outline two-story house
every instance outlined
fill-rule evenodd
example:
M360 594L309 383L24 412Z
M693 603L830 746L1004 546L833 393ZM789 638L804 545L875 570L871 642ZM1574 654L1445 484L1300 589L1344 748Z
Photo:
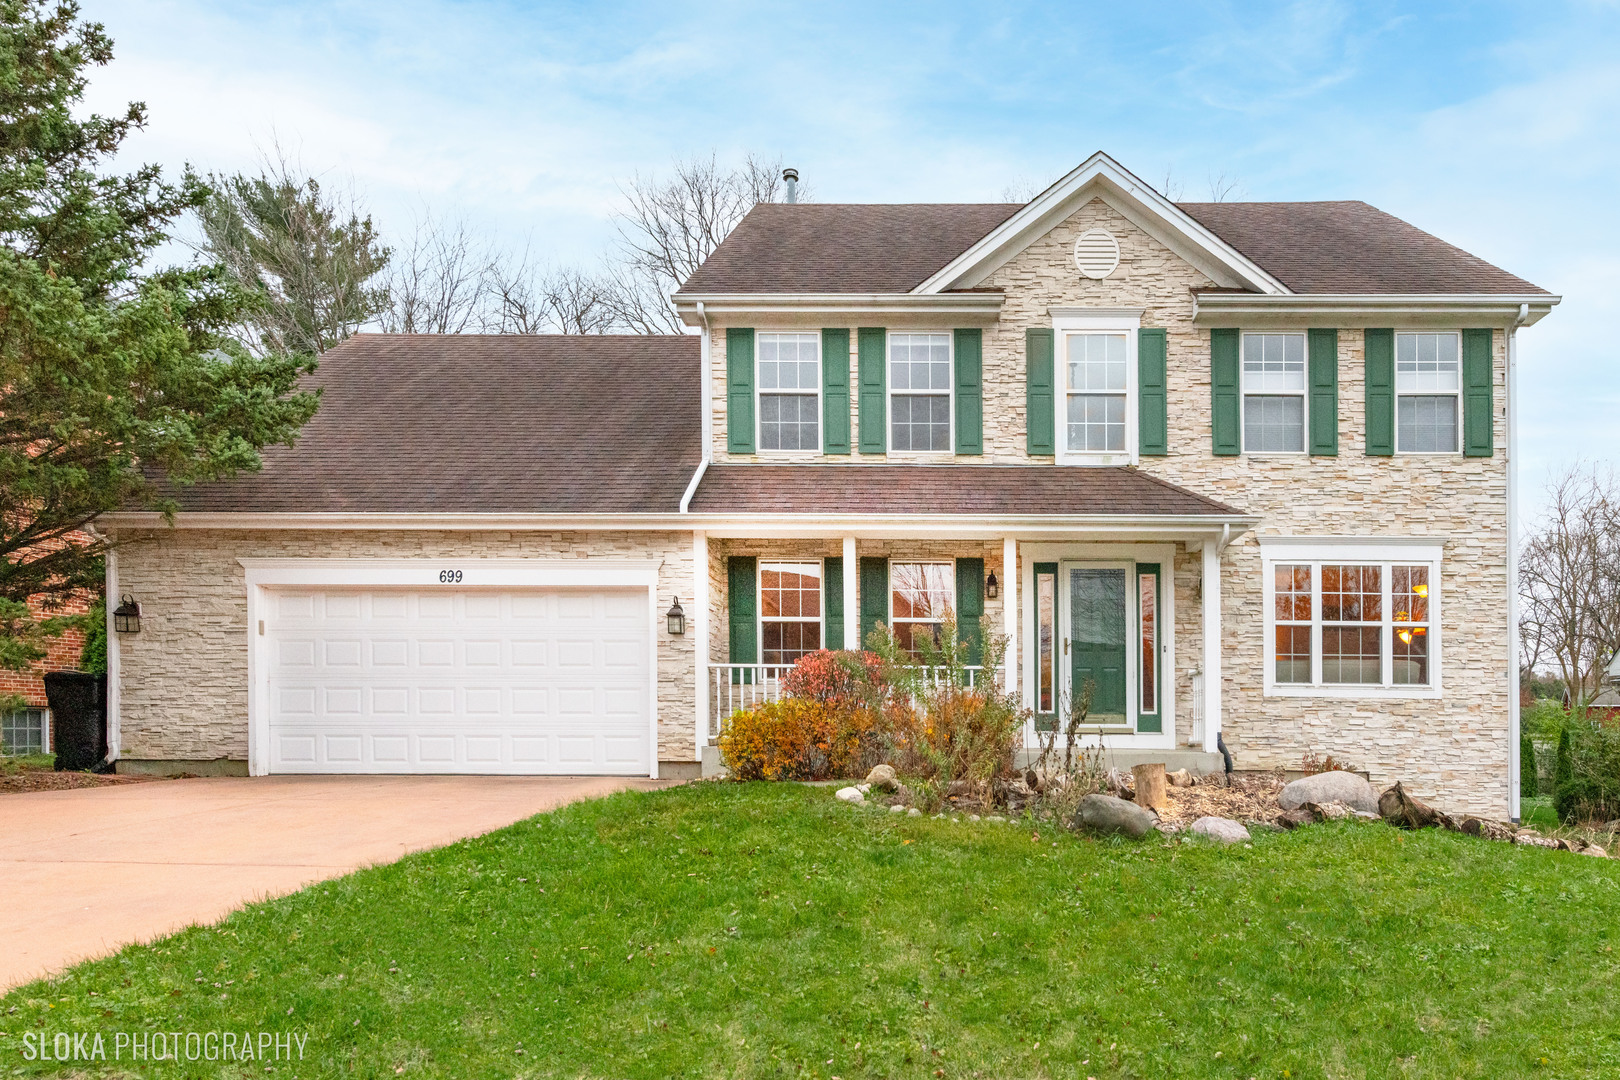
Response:
M1007 640L1000 668L975 674L1015 689L1030 710L1030 745L1091 681L1088 733L1120 755L1213 765L1221 741L1241 768L1296 767L1306 752L1331 753L1461 811L1515 813L1516 698L1511 563L1514 334L1550 311L1559 298L1361 202L1174 204L1100 153L1026 205L758 205L673 298L693 334L685 337L356 337L322 358L323 406L295 448L268 452L262 473L185 493L174 526L130 513L105 522L125 545L109 562L109 592L141 603L142 627L110 645L115 741L123 768L274 772L514 772L695 774L730 708L774 689L779 672L810 650L857 646L880 624L907 642L953 616L966 634Z

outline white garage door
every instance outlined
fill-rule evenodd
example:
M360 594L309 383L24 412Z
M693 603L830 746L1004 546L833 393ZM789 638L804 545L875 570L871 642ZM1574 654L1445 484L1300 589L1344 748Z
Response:
M352 590L283 588L268 592L265 658L271 773L590 773L646 775L650 770L649 611L646 591L455 591L388 589Z

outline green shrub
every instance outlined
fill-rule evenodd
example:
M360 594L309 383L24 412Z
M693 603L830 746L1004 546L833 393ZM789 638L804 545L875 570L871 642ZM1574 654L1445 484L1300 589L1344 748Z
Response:
M1521 730L1520 765L1520 797L1535 797L1539 794L1537 766L1533 742L1528 730Z
M79 665L80 670L95 674L107 674L107 663L106 612L104 599L97 599L85 616L83 643Z
M1535 738L1547 741L1556 740L1568 721L1569 714L1560 701L1547 698L1539 698L1531 705L1521 711L1521 731Z
M1620 818L1620 729L1604 726L1589 719L1571 719L1564 727L1559 736L1553 791L1554 806L1560 819L1568 824L1590 821L1606 821Z

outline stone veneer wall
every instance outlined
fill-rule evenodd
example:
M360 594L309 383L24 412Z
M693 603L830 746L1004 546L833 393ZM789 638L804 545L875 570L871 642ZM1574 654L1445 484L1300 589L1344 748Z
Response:
M1474 460L1452 455L1376 458L1365 455L1362 320L1339 322L1339 456L1268 455L1212 456L1208 331L1192 325L1192 291L1214 283L1099 199L1095 199L990 275L981 285L1006 292L1002 320L984 336L984 457L955 459L967 463L1052 463L1052 457L1031 459L1025 452L1024 330L1049 324L1052 307L1142 308L1141 326L1167 328L1170 456L1142 459L1141 469L1262 518L1254 533L1235 541L1223 557L1223 730L1240 768L1296 768L1307 751L1344 757L1366 769L1378 784L1400 779L1447 808L1506 815L1509 795L1505 374L1505 336L1495 333L1495 457ZM1264 697L1261 559L1255 536L1431 536L1445 541L1440 587L1442 696L1439 700L1347 700ZM1182 548L1176 560L1178 654L1175 671L1179 740L1186 739L1192 718L1191 679L1201 660L1199 553ZM1121 242L1121 266L1102 282L1085 279L1074 267L1071 249L1080 232L1105 227ZM726 453L724 393L717 391L713 404L715 460L741 460ZM715 387L725 387L724 326L716 326L711 344ZM801 457L810 461L870 463L887 459L856 453L846 457ZM1332 320L1307 319L1292 329L1336 325ZM852 393L852 442L858 438ZM722 617L715 648L724 649Z
M151 531L117 553L119 588L142 602L142 633L120 639L122 756L129 759L246 761L248 754L247 596L242 558L579 558L662 559L658 590L662 607L672 595L692 598L693 550L690 534L626 532L253 531L184 530ZM663 761L695 761L694 636L669 637L660 619L655 631L658 637L659 759Z

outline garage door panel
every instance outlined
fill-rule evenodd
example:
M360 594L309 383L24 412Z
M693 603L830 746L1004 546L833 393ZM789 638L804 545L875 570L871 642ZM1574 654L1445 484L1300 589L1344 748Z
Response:
M645 592L452 592L373 589L276 592L271 601L266 655L272 772L556 772L645 773L650 766L648 641L649 617Z

